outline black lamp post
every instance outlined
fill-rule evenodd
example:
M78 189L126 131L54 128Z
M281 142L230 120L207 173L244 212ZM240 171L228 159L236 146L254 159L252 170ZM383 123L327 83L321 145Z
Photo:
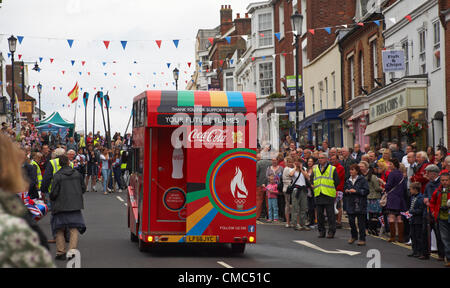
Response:
M14 73L14 54L16 50L17 38L15 38L12 34L8 39L9 50L11 54L12 62L12 74L11 78L12 82L12 92L11 99L12 127L15 127L15 92Z
M39 97L39 121L41 121L41 98L42 86L40 82L39 83L37 86L37 89Z
M176 67L173 71L173 76L176 83L176 90L178 90L178 85L179 75L179 71Z
M294 45L296 53L296 108L296 142L299 142L299 60L300 52L299 52L302 30L303 19L303 15L296 11L291 17L291 22L293 30L296 31L295 37L295 41ZM303 91L303 86L302 88L302 93Z

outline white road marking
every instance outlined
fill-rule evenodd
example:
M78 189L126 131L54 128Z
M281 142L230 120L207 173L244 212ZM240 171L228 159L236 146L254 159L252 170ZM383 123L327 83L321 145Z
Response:
M362 253L360 253L360 252L344 250L336 249L336 251L331 251L323 249L309 242L301 240L295 240L293 241L299 244L325 253L332 254L346 254L350 256L354 256Z
M120 196L116 196L116 198L122 202L124 202L124 201Z
M225 267L226 268L233 268L233 267L222 261L217 261L217 263Z

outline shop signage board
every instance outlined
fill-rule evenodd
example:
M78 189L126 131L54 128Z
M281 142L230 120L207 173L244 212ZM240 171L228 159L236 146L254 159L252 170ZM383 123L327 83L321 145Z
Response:
M404 71L405 69L405 58L404 51L402 50L386 50L382 52L383 68L383 72L388 73L386 72Z
M295 92L296 84L296 77L295 75L293 76L286 76L286 82L288 90L294 90ZM301 75L299 75L299 87L302 87L301 79Z
M369 109L370 113L370 123L374 122L389 115L393 114L407 108L406 90L402 91L387 97L375 103L371 104Z

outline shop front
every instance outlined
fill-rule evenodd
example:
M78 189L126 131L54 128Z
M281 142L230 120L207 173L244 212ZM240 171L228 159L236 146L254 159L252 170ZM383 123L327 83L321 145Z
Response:
M311 143L316 147L321 146L323 141L326 140L328 141L330 147L342 147L343 143L342 122L341 118L338 116L342 113L342 109L330 109L328 110L323 110L310 116L306 118L301 122L299 126L300 134L300 144L306 146Z
M410 144L415 145L418 150L425 150L427 143L428 126L427 119L427 90L426 83L404 78L400 81L396 82L377 91L370 95L369 106L369 124L365 131L365 136L370 136L370 143L372 147L378 147L386 145L390 142L398 142L403 150Z

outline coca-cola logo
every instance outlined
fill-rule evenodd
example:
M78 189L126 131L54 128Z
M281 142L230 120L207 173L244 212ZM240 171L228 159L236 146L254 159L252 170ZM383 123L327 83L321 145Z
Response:
M224 143L226 140L226 132L220 129L216 129L210 130L204 132L197 130L199 129L195 129L190 132L188 136L188 140L191 142L197 141L211 143Z

